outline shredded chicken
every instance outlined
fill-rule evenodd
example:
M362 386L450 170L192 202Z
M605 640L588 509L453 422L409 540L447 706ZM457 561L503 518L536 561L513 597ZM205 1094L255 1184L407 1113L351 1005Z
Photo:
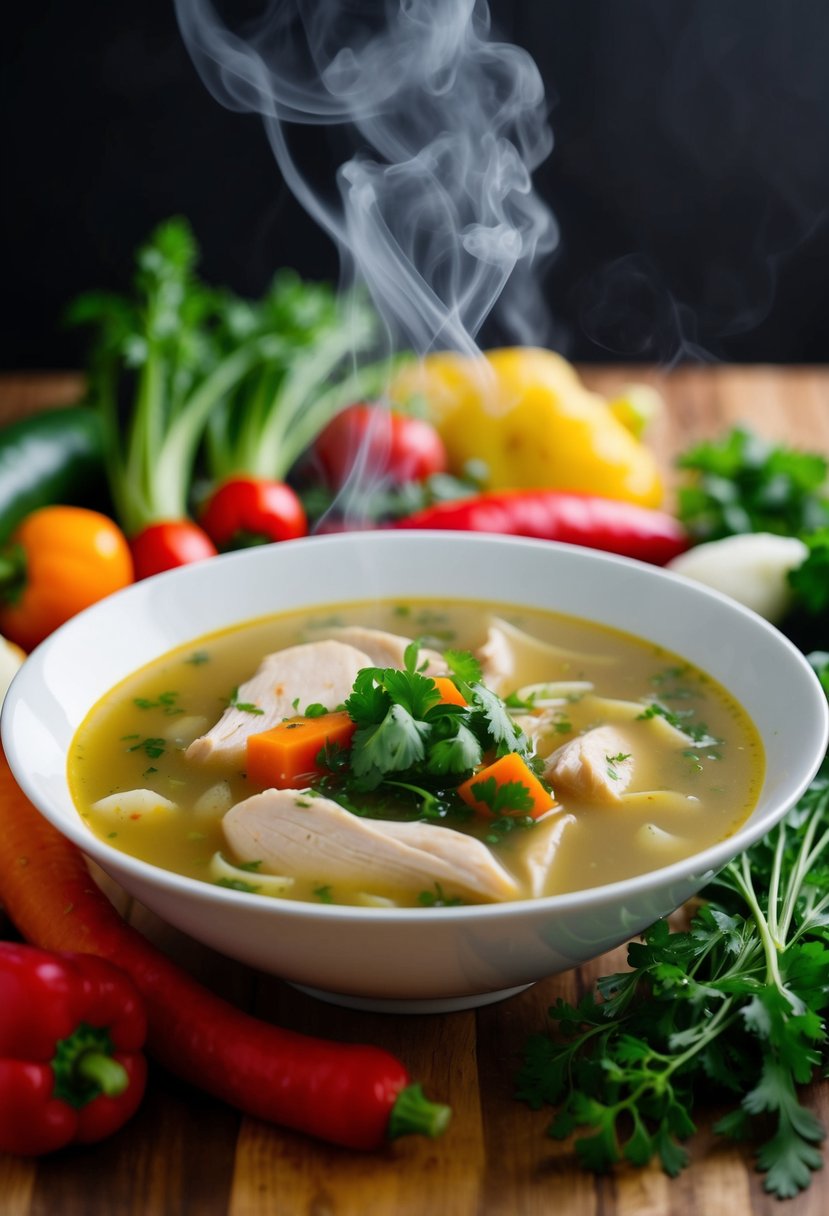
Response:
M482 842L451 829L421 822L397 822L364 818L354 815L331 800L300 791L269 789L234 806L222 819L223 832L233 854L242 861L259 861L259 870L334 885L340 882L363 889L405 887L415 892L439 884L449 894L486 900L515 899L520 893L516 880L501 866Z
M538 821L526 835L520 854L516 858L513 868L525 882L530 895L537 897L551 893L548 889L548 880L565 831L570 825L576 822L575 815L563 813L560 809L555 809Z
M520 666L549 668L552 662L559 667L555 680L570 680L585 666L598 663L611 665L618 661L613 657L579 652L539 639L501 618L491 617L486 639L475 653L481 665L483 680L493 690L500 693L503 687Z
M235 704L228 707L216 724L190 744L185 754L188 759L200 762L219 760L230 763L243 764L247 737L269 729L288 717L303 712L309 704L317 703L333 710L348 697L359 669L374 665L365 652L339 641L325 640L291 647L265 656L255 674L236 691Z
M346 626L333 629L328 631L329 636L357 648L369 656L372 665L384 668L403 668L405 650L413 642L410 638L381 630L356 626ZM421 646L419 656L423 673L430 676L443 674L448 670L441 653Z
M504 682L512 675L515 667L515 657L514 650L502 629L495 625L489 625L485 642L475 651L475 656L480 664L483 683L497 693Z
M619 802L621 795L629 787L633 774L633 756L628 752L626 740L611 726L600 726L570 740L554 751L547 759L543 775L558 793L563 790L585 801L608 803Z

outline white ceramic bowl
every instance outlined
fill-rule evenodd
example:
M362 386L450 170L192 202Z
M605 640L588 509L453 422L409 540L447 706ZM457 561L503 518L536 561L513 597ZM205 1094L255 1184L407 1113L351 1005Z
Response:
M117 593L68 622L30 656L8 691L2 717L2 741L17 780L46 817L127 890L164 919L218 951L345 1005L398 1011L435 1011L484 1004L599 955L682 904L734 855L769 831L805 790L823 757L827 739L827 700L805 659L775 628L728 598L661 569L575 547L478 535L378 532L316 538L247 550L166 573ZM312 905L248 894L188 879L120 853L90 833L72 803L66 781L66 756L73 734L90 707L122 677L171 648L222 627L273 612L351 601L416 597L476 599L553 610L611 626L659 644L714 676L748 709L763 739L767 776L755 812L737 834L685 860L634 878L581 892L504 904L421 910Z

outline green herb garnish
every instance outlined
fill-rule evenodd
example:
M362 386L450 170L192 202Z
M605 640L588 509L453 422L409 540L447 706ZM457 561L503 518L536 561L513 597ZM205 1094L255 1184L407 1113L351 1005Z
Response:
M228 706L236 709L240 711L256 715L260 715L264 714L264 710L252 703L248 702L242 702L238 700L238 687L234 688L227 701Z
M209 652L203 651L197 651L184 660L185 663L196 666L209 662Z
M513 812L531 812L534 804L530 791L524 783L517 781L499 783L491 776L478 782L472 782L471 792L478 801L484 803L495 816L507 815Z
M251 884L241 879L226 877L216 879L214 885L247 893L255 893L261 889L258 885Z
M149 759L156 759L163 755L166 749L166 740L162 738L148 737L139 740L127 749L129 751L143 751Z
M735 534L762 532L799 536L829 527L829 499L826 490L829 462L822 456L774 444L743 427L736 427L723 440L702 442L679 457L678 467L693 474L693 481L678 490L679 517L697 541L712 540Z
M693 722L693 710L672 711L659 702L655 701L648 704L646 708L637 716L637 720L648 720L657 717L661 717L674 728L698 744L705 746L710 745L720 744L724 741L711 736L704 723Z
M176 704L179 694L173 690L161 693L156 699L138 697L133 699L133 703L141 710L147 710L161 708L167 716L185 713L184 709Z
M433 891L423 891L418 894L417 899L420 905L426 907L442 907L459 906L463 905L465 901L460 897L456 896L450 897L445 895L441 884L435 882Z
M559 1000L550 1011L555 1034L534 1036L527 1044L517 1095L536 1108L548 1102L559 1108L548 1131L557 1139L576 1134L575 1149L583 1166L603 1172L622 1160L642 1166L656 1156L669 1176L677 1174L689 1160L684 1141L693 1134L696 1101L715 1093L732 1107L714 1127L721 1135L760 1141L756 1156L767 1192L788 1199L809 1185L812 1171L821 1168L824 1126L800 1101L797 1090L816 1076L825 1058L829 1004L829 756L806 794L778 827L726 866L701 894L705 901L684 931L672 932L665 920L656 923L627 948L630 970L601 978L597 994L588 994L575 1005ZM829 681L829 668L818 662L819 671Z
M607 767L607 773L611 780L618 780L620 776L615 766L622 763L631 757L631 753L619 753L613 756L606 755L605 760Z

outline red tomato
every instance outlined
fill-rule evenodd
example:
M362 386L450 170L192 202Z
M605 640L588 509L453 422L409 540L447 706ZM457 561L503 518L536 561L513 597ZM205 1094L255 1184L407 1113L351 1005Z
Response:
M152 523L130 540L136 579L145 578L160 572L216 555L217 549L205 531L190 520L171 520Z
M258 543L276 542L298 538L307 534L307 522L304 508L294 491L283 482L254 478L234 478L222 483L209 500L201 516L201 524L219 549L235 548Z
M319 435L314 445L314 450L330 486L336 490L344 484L353 470L363 468L368 475L383 475L396 484L422 480L433 474L445 472L448 466L447 454L443 442L436 429L428 422L393 410L382 404L359 403L348 407L335 416Z

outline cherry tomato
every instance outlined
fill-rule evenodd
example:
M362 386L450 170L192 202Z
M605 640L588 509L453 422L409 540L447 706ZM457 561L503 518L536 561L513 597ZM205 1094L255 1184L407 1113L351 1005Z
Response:
M319 435L314 445L314 452L331 487L337 489L341 487L355 468L363 467L371 476L383 475L396 484L422 480L429 476L446 471L448 462L445 447L436 429L427 421L393 410L382 404L359 403L348 407L332 419Z
M202 526L220 549L237 548L260 543L276 542L298 538L307 535L307 520L303 506L295 492L283 482L255 478L241 477L227 480L213 493L200 517Z
M205 531L189 519L156 522L149 525L131 539L130 545L134 562L136 579L142 579L163 571L217 555L217 549Z
M82 507L54 505L33 511L16 528L0 561L0 633L26 650L30 650L76 613L133 581L133 564L127 540L115 522L103 514Z

